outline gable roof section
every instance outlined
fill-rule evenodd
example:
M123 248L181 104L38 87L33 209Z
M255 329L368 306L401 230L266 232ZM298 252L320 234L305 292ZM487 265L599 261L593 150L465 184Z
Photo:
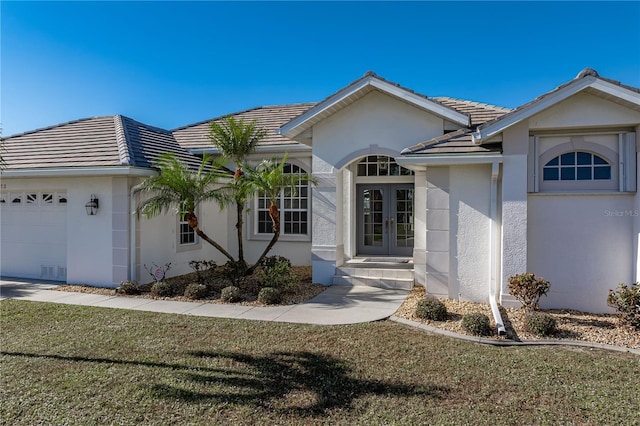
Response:
M277 131L281 134L292 139L303 133L317 123L356 101L372 91L377 90L404 101L440 117L463 126L468 126L470 121L468 115L437 101L386 80L369 71L365 75L314 106L304 113L285 124Z
M631 86L623 85L617 81L602 77L594 70L590 68L585 68L573 80L558 87L517 108L511 112L481 126L472 135L474 143L480 144L485 140L530 117L582 91L592 94L635 110L640 111L640 89Z
M143 124L126 117L116 115L81 119L11 136L3 139L3 159L6 165L4 170L8 172L14 171L40 169L83 168L103 168L130 167L153 168L158 156L165 152L172 152L192 167L197 167L201 164L199 158L190 154L178 145L170 132Z
M242 111L174 129L172 133L176 140L184 149L191 150L203 150L212 148L213 146L209 137L210 121L218 121L228 116L232 116L238 119L242 119L248 122L256 120L259 125L267 130L267 134L260 144L262 146L275 146L296 143L290 139L276 132L279 127L313 107L316 103L302 103L295 104L268 106L259 107Z

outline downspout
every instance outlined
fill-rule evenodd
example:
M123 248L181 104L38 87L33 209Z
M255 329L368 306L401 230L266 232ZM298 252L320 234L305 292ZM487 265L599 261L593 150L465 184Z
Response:
M132 211L129 231L130 229L130 236L129 247L130 253L129 280L133 281L137 281L137 267L136 269L137 262L136 239L137 216L135 210L136 200L135 191L143 184L139 184L134 186L130 190L130 207Z
M489 302L496 325L498 334L500 336L506 335L506 331L496 300L496 292L497 282L496 278L497 266L497 242L496 227L498 201L497 196L499 172L500 167L498 162L492 162L490 200L490 218L489 237L490 251L489 294Z

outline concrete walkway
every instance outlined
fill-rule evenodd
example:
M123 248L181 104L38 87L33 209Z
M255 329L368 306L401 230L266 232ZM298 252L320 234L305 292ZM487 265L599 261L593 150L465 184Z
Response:
M0 300L11 299L122 309L212 317L257 320L307 324L328 325L351 324L375 321L385 319L393 315L408 296L408 292L403 290L394 290L363 286L330 286L323 293L308 301L297 305L266 307L258 307L197 302L168 301L120 296L113 296L58 291L54 290L59 283L30 280L3 278L0 281Z

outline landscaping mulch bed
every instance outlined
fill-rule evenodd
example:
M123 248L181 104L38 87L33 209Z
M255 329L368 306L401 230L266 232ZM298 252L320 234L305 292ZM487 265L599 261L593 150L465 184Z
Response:
M292 268L298 279L298 283L282 293L282 301L277 305L289 305L301 303L314 297L323 292L327 287L321 284L313 284L311 278L311 266L293 266ZM195 301L182 295L170 297L156 297L150 291L152 283L148 283L140 286L142 293L138 295L129 295L118 293L116 289L82 285L65 285L57 286L54 290L75 292L138 298L152 298L160 300ZM255 282L239 286L242 293L242 300L233 304L251 306L265 306L257 300L257 295L260 288ZM175 277L167 278L165 281L184 291L187 285L198 282L196 272ZM197 301L208 303L225 303L220 298L220 292L225 284L212 284L213 291L211 295ZM210 279L222 278L222 273L215 273Z
M524 331L524 313L521 309L500 307L501 315L508 333L507 338L518 340L539 340L543 339L572 340L619 346L636 349L640 349L640 331L621 323L619 317L614 314L595 314L571 310L540 310L556 318L558 331L554 336L541 337ZM464 315L471 313L483 313L491 319L491 324L495 333L495 325L489 305L448 299L441 299L448 311L448 319L444 321L432 321L419 318L414 315L418 301L424 297L424 287L415 287L395 315L399 317L427 324L434 327L462 334L471 335L461 326L461 320ZM492 338L505 339L493 334Z

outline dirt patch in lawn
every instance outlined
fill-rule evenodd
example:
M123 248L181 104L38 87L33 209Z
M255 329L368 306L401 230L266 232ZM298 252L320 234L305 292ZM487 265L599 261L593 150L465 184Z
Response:
M543 339L574 340L625 347L629 348L640 349L640 332L629 326L622 324L618 316L614 314L595 314L571 310L541 310L556 319L558 332L554 335L549 337L541 337L524 330L524 312L520 309L500 307L501 314L510 339L521 340L539 340ZM457 333L471 335L461 326L461 320L464 315L472 313L482 313L490 317L492 328L495 332L495 325L489 305L448 299L439 299L445 304L449 318L445 321L435 321L422 319L415 316L415 311L418 301L424 298L424 287L415 287L403 304L395 314L396 316ZM493 334L493 338L504 339Z
M184 291L189 284L203 282L209 289L209 296L196 300L208 303L230 303L220 300L221 290L225 287L234 285L226 276L222 268L206 273L199 278L196 272L166 279L165 281L171 285L176 295L169 297L160 297L151 293L152 282L138 286L142 293L135 295L123 294L112 288L107 288L84 285L65 285L57 286L54 290L127 297L140 298L151 298L160 300L191 301L195 300L184 296ZM322 293L327 287L323 285L312 283L310 266L292 266L293 271L298 279L296 283L282 293L282 300L276 305L289 305L301 303ZM233 304L252 306L265 306L257 300L258 293L264 285L254 277L249 277L241 283L235 284L240 289L242 296L240 301Z

